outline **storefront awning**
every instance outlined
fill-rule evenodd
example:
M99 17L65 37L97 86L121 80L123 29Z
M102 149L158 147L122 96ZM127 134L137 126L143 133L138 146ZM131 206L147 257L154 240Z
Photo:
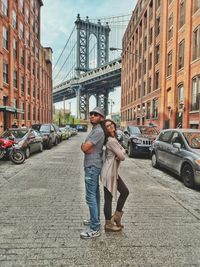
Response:
M4 111L14 113L19 113L23 114L25 112L21 109L20 109L10 106L0 106L0 111Z

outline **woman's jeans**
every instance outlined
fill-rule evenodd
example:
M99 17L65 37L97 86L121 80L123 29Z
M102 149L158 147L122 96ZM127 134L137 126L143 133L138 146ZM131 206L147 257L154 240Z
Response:
M94 166L90 166L92 167L86 167L85 170L85 178L86 198L86 203L87 203L89 207L90 217L90 228L93 230L98 230L100 227L100 200L99 181L99 177L101 170L101 169Z

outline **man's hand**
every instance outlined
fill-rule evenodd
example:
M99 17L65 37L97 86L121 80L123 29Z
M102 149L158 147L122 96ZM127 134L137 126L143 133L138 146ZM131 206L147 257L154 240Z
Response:
M87 142L83 143L82 142L81 149L85 154L89 154L93 152L94 151L94 147L93 143L89 142L91 141L85 141Z

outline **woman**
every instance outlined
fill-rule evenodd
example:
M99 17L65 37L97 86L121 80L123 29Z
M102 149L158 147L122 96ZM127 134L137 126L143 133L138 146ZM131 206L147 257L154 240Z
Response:
M105 131L105 137L106 153L104 163L102 169L101 176L101 180L103 184L104 188L104 213L106 222L105 225L105 231L120 231L123 227L121 224L121 218L123 214L122 210L124 206L126 199L129 195L129 191L124 183L118 173L118 169L120 162L125 159L125 151L118 141L116 137L116 125L111 119L106 119L103 123L104 133ZM119 191L120 195L117 201L117 205L116 210L112 217L112 199L117 200L117 190Z

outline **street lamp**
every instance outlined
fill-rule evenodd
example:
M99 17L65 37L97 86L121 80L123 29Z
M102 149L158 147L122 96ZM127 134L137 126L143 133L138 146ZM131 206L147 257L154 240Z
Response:
M108 103L108 105L109 103L111 107L110 111L110 115L112 119L112 108L115 103L113 100L114 99L107 99L109 100Z
M114 47L110 47L110 51L119 51L126 52L135 56L138 58L139 58L141 71L141 82L140 95L141 93L140 97L141 101L140 102L140 109L137 110L140 110L140 124L143 124L143 112L145 112L145 105L144 107L142 101L144 100L142 99L143 95L143 88L142 90L143 86L143 58L140 56L134 53L133 53L126 49L118 48Z

